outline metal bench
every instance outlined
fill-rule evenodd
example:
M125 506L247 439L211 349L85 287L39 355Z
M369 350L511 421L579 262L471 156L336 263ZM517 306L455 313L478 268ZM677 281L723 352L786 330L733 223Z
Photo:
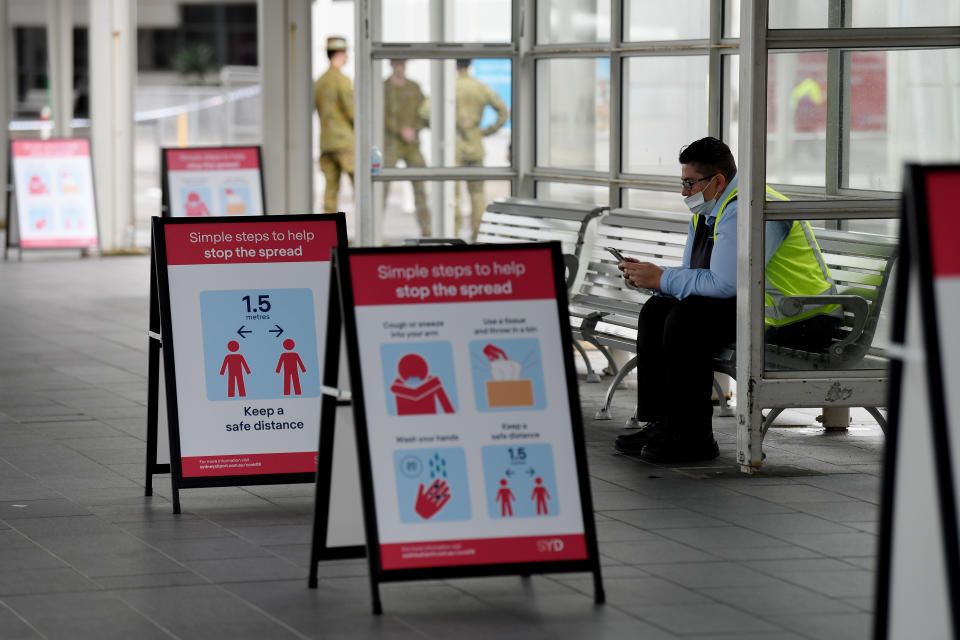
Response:
M794 315L808 308L830 303L842 304L844 312L843 324L831 347L825 352L811 352L786 348L771 344L765 347L766 368L780 370L829 371L857 369L878 370L886 368L887 359L882 350L874 345L874 339L881 315L883 302L898 256L898 239L881 235L848 231L816 230L815 234L825 262L837 287L837 296L794 296L786 298L780 304L785 315ZM734 376L736 357L735 348L719 355L715 363L717 369ZM776 418L786 407L771 408L764 421L761 429L764 435ZM886 432L886 419L875 406L864 407ZM805 406L801 398L794 406Z
M617 267L618 262L604 247L612 247L631 257L665 266L677 266L681 263L691 215L657 211L618 209L600 218L595 232L581 250L582 267L570 299L570 319L573 336L594 345L606 358L614 377L610 384L603 404L596 414L596 419L611 419L609 407L615 392L627 374L636 367L636 356L619 368L609 349L618 349L633 353L636 349L637 321L640 306L652 295L650 291L627 286ZM714 385L721 403L721 415L733 415L718 381ZM636 415L628 420L627 426L636 426Z
M690 215L653 211L617 209L600 219L595 235L581 250L581 257L586 263L581 271L582 278L571 296L571 324L574 335L595 345L608 359L615 374L595 418L610 419L609 407L616 390L627 374L636 367L636 356L618 369L609 351L611 347L635 353L636 325L640 306L651 296L649 292L627 288L616 265L617 261L603 247L612 246L629 256L668 267L681 264ZM767 367L782 369L818 370L823 371L860 368L884 368L883 354L872 345L884 297L897 254L897 239L877 235L845 231L817 230L816 235L825 260L839 290L836 296L789 297L782 302L782 309L789 315L800 313L807 305L842 304L845 323L828 353L813 353L766 344ZM732 344L716 353L714 371L736 377L736 345ZM713 383L719 400L721 417L734 415L716 378ZM769 411L762 426L763 434L786 407L776 407ZM864 407L885 430L886 421L876 407ZM636 426L636 414L627 421L627 427ZM808 406L800 398L795 406Z

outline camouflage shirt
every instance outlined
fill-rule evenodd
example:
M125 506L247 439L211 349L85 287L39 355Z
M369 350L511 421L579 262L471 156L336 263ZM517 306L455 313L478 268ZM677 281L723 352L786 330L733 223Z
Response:
M315 103L320 121L320 146L321 152L352 150L354 146L354 135L353 131L354 111L352 82L338 69L332 66L315 82Z
M457 163L482 161L484 155L482 137L488 136L499 130L506 122L509 116L507 107L494 90L466 73L459 73L455 84L456 106L456 129L457 133L456 156ZM484 130L479 127L484 109L488 104L497 112L497 120Z
M411 127L417 131L425 127L428 122L423 119L420 114L425 98L418 84L408 79L403 84L398 85L388 78L384 83L384 127L386 135L399 138L401 129L405 127Z

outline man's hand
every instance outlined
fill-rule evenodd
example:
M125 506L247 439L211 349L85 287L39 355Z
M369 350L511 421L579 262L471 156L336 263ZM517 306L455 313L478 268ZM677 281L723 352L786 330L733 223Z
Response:
M400 133L401 137L405 142L410 143L414 142L417 138L416 130L413 127L407 126L401 128Z
M641 262L633 258L627 258L625 262L619 264L618 267L623 273L624 279L633 286L659 290L661 277L663 269L657 265L647 262Z

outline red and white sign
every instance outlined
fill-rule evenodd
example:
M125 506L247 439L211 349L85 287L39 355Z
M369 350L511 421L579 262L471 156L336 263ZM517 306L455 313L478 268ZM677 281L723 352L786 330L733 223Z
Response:
M524 249L357 253L348 255L376 515L381 570L588 560L588 555L566 369L551 250L543 247Z
M27 249L58 248L85 248L98 246L98 231L89 141L85 139L56 139L52 140L16 140L11 143L13 176L16 193L19 240L20 247Z
M165 173L164 181L169 216L174 217L205 217L239 215L262 215L264 211L259 147L225 147L219 148L163 149Z
M286 216L273 218L202 222L166 219L161 226L169 296L170 328L164 328L164 337L173 343L180 465L183 477L244 476L314 472L316 468L320 401L320 386L329 299L330 252L338 243L338 216Z

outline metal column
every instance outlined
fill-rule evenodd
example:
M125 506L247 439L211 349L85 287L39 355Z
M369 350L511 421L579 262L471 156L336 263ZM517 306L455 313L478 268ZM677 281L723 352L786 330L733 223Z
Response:
M312 122L311 23L310 0L258 0L259 54L262 109L262 138L265 192L268 214L309 213L313 211Z
M10 118L9 107L11 99L10 87L13 76L12 55L8 55L12 50L12 40L9 21L9 6L7 2L0 2L0 186L0 221L6 221L8 198L7 192L8 186L8 174L9 122Z
M53 137L66 138L71 137L73 112L73 0L46 0L47 12L47 24L46 28L48 51L48 71L50 100L54 124Z
M370 172L370 157L373 140L371 123L374 119L372 93L374 73L374 62L371 54L373 37L372 22L378 19L372 0L355 0L355 41L354 122L361 125L354 127L355 145L355 241L361 246L374 246L376 237L373 184Z
M764 252L763 225L753 221L763 219L766 162L767 0L744 0L741 5L740 79L741 95L740 110L739 155L741 159L739 171L737 292L737 420L738 462L742 470L748 472L762 464L762 418L759 394L764 372L763 259Z
M137 50L136 45L136 4L125 0L100 0L90 3L89 38L90 98L92 152L100 231L101 248L106 252L123 247L125 233L133 228L134 220L133 176L133 89L136 79ZM128 237L132 242L132 233Z

